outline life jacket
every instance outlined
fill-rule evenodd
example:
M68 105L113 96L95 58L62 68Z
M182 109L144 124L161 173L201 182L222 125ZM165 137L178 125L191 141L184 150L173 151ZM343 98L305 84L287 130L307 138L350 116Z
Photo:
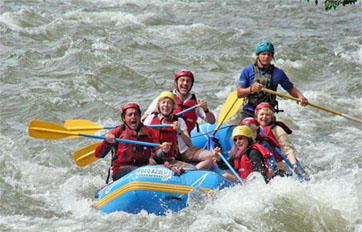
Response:
M256 143L261 145L268 149L272 154L272 157L268 158L268 168L275 169L277 168L277 164L276 158L278 153L277 148L281 148L277 146L275 141L271 138L268 136L264 136L258 135L256 139Z
M274 69L274 65L270 65L266 71L265 74L262 75L259 70L257 63L254 63L253 66L255 77L252 84L257 83L258 83L262 84L264 88L267 88L276 91L277 89L277 85L272 84L272 74ZM273 106L273 108L277 108L278 103L276 100L276 95L272 94L262 91L261 91L257 93L253 93L248 96L248 104L250 105L255 109L257 105L258 105L263 102L267 102Z
M276 139L273 132L272 131L273 128L278 125L279 126L288 134L292 134L292 130L284 123L280 121L277 121L268 126L263 128L263 130L266 134L268 136L263 135L261 131L260 134L264 139L268 139L270 141L272 146L274 145L275 147L273 148L280 148L280 144L279 143ZM276 158L277 162L280 162L284 160L279 153L275 149L276 154Z
M176 114L191 107L196 105L197 103L196 97L193 93L191 96L192 97L187 100L188 101L182 102L180 98L175 94L175 100L177 105L175 111L174 109L174 114ZM185 113L180 116L185 120L188 130L189 134L193 130L197 122L197 117L196 110L192 110L190 111Z
M254 172L254 169L252 163L248 157L251 150L255 150L259 151L262 155L264 159L264 168L266 175L268 175L269 171L267 167L267 159L271 157L272 153L267 149L261 145L259 144L254 144L249 148L247 148L242 151L238 151L235 156L234 159L234 167L240 177L245 180L251 172Z
M154 128L155 132L156 131L160 144L167 142L172 143L169 152L168 151L164 157L164 158L169 159L167 158L172 158L176 156L177 144L177 137L176 130L171 127L166 127L162 128ZM159 113L154 113L154 116L150 124L161 124L158 114ZM178 119L174 120L174 119L167 124L173 124Z
M135 144L120 142L116 142L114 154L112 160L112 171L113 175L121 168L127 165L131 165L140 167L148 164L152 153L152 147ZM153 142L152 139L151 133L154 133L153 128L145 127L142 123L137 131L129 129L127 126L123 125L119 127L119 131L117 133L116 138L139 141L148 142Z

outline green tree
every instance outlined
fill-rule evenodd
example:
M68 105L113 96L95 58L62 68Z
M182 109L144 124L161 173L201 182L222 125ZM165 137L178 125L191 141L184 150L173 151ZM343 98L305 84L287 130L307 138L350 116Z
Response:
M342 5L344 6L350 4L354 4L358 1L356 0L324 0L325 10L327 11L333 8L336 9L337 6ZM317 5L319 1L317 0L315 0L315 4ZM311 0L307 0L308 2Z

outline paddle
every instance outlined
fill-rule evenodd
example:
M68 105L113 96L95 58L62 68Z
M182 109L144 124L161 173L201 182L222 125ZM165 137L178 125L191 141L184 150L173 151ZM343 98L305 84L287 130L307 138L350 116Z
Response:
M213 135L209 135L209 140L213 141L212 139L223 123L230 118L238 111L241 106L243 102L243 98L238 98L237 95L237 91L235 91L231 93L230 94L224 103L220 113L219 120L219 122L217 126L214 131ZM244 182L236 172L234 169L223 155L219 153L219 156L232 172L235 176L240 182L240 183L244 184Z
M64 127L56 123L37 120L34 120L30 122L28 130L30 136L35 138L48 139L60 139L75 136L73 135L79 136L100 139L106 139L106 137L104 136L99 136L79 133L70 131ZM116 141L147 146L156 147L160 147L161 145L159 144L140 141L130 140L115 138Z
M275 147L277 151L284 160L285 160L289 167L293 170L293 166L287 158L281 151L278 147ZM297 172L295 172L298 176L300 179L304 179L303 175L301 173ZM264 136L268 136L267 135L261 127L260 130ZM299 165L298 164L298 168L299 166L301 167L298 161L297 161ZM305 170L300 169L303 171Z
M346 115L321 106L313 104L314 103L308 103L308 105L312 106L319 109L332 113L343 117L347 119L352 120L352 121L360 123L361 126L362 121L359 119L352 116ZM301 101L297 98L284 94L274 91L269 89L263 88L263 91L276 95L287 98L291 99L295 101L299 102Z
M104 129L113 129L117 126L101 126L92 122L88 120L67 120L64 125L65 128L71 131L77 131L82 132L86 134L92 134L99 130ZM187 109L176 114L176 116L180 116L183 114L195 109L201 105L199 104L196 105L191 107ZM165 127L171 127L174 125L172 124L156 124L152 125L147 125L147 126L152 128ZM80 137L78 136L71 136L74 137Z
M78 150L75 153L74 151L73 157L74 161L79 167L83 167L88 165L99 159L95 156L95 150L98 145L102 143L95 143L88 146Z
M64 125L64 127L70 131L77 132L77 131L80 132L87 134L92 134L99 130L104 129L113 129L117 127L115 126L101 126L94 123L88 120L67 120ZM157 124L153 125L148 125L148 127L156 128L161 127L171 127L174 125L172 124ZM80 136L71 136L73 138L78 137Z
M233 91L228 97L224 103L220 113L219 120L219 122L213 134L214 135L215 135L217 131L223 123L232 117L239 109L243 103L244 98L238 98L237 93L237 91Z
M241 184L245 184L245 183L241 178L236 172L234 169L227 160L220 152L219 154L220 158L222 159L224 163L228 166L229 170L233 171L232 172L235 176L240 182Z
M97 160L95 156L95 151L94 151L96 147L99 143L95 143L83 148L78 150L73 154L73 158L76 164L81 167L87 166ZM67 120L65 123L65 128L66 126L68 130L86 130L88 134L89 133L93 133L101 129L111 129L116 128L113 126L103 127L96 124L90 121L86 120ZM176 114L177 116L181 116L181 115L194 109L195 109L201 105L199 104L196 105L191 107L187 109ZM167 127L174 126L171 124L163 124L159 125L148 125L148 127ZM78 136L69 136L72 137L80 137Z

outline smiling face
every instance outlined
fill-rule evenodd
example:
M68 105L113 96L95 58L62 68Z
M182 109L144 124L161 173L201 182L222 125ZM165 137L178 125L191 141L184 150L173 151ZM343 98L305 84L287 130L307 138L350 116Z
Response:
M273 56L272 52L268 51L263 51L265 52L261 52L257 55L258 59L258 62L264 66L266 66L270 65L273 58Z
M192 87L193 81L191 77L187 76L181 76L174 83L176 88L181 95L185 95L184 96L188 94Z
M130 129L135 130L137 129L140 123L140 115L138 110L134 108L128 108L124 114L124 115L122 119L124 122Z
M273 115L272 111L268 108L263 108L259 110L258 111L256 115L257 118L256 118L259 123L261 128L263 128L267 126L271 123L273 116Z
M234 141L235 146L239 149L237 150L244 150L248 145L248 138L244 136L235 136L233 141Z
M159 111L162 115L167 117L168 116L173 113L174 107L174 103L172 99L165 97L167 98L163 98L158 104L159 104L158 110L159 108Z

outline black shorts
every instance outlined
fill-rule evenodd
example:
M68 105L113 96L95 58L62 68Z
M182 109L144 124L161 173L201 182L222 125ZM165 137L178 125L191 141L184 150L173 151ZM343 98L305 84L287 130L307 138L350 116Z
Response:
M115 181L127 174L134 170L138 168L137 166L133 166L129 165L130 166L125 166L117 171L112 177L113 181Z

